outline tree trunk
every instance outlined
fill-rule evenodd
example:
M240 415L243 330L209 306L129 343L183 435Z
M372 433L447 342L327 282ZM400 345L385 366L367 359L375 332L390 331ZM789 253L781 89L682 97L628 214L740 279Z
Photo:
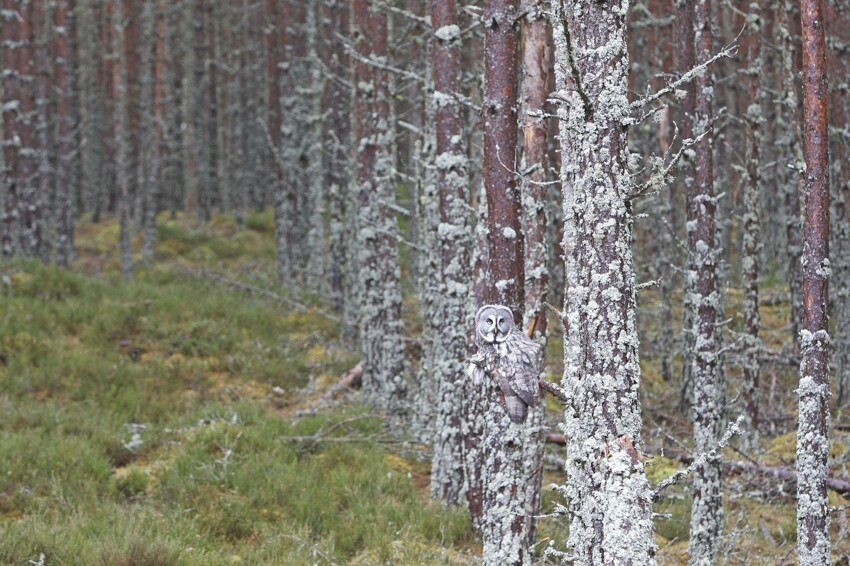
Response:
M462 110L458 97L461 91L461 43L456 4L454 0L431 0L431 20L434 30L431 40L431 57L434 92L431 101L436 140L434 166L436 173L439 219L433 239L438 246L437 289L427 290L429 301L435 304L441 327L437 334L433 368L434 375L431 381L438 389L434 418L435 432L431 487L432 496L457 506L465 500L465 484L462 422L467 417L462 413L466 382L465 370L468 351L466 337L470 326L471 268L470 250L472 235L468 212L469 196L465 137Z
M33 247L33 255L46 262L51 261L54 257L55 236L62 212L56 207L56 197L54 180L55 168L54 163L55 149L52 145L50 125L52 121L51 110L52 89L51 78L53 71L50 61L50 46L54 36L53 15L54 5L45 5L39 2L32 2L30 6L33 20L33 52L35 72L30 88L34 88L36 118L35 123L36 138L34 147L37 172L37 180L34 184L33 206L30 210L32 217L34 242Z
M182 75L180 96L182 120L181 126L182 134L183 177L184 189L184 205L187 218L197 214L200 221L202 218L199 171L199 149L197 139L197 124L196 120L198 88L196 72L197 60L195 45L195 16L194 5L197 0L182 0L182 12L180 38L182 57Z
M3 102L2 107L3 131L3 195L2 254L4 258L16 257L21 251L17 234L18 228L18 201L21 184L20 180L21 166L17 140L19 140L19 120L23 94L20 83L19 70L20 59L19 52L25 43L20 40L24 14L18 11L18 4L13 0L3 0L2 43L4 47L0 52L2 59Z
M567 557L578 564L652 564L654 552L651 495L643 464L639 397L640 371L636 328L635 277L631 252L632 216L629 199L634 188L630 170L627 133L631 118L627 95L629 61L626 43L626 18L629 0L601 3L591 0L570 3L560 0L553 3L556 81L561 150L566 273L563 387L571 401L565 412L565 433L569 440L566 461L567 483L562 492L568 500L570 521Z
M759 409L758 393L760 365L759 358L762 348L760 339L759 288L761 242L760 171L760 149L763 144L762 128L764 121L761 100L761 76L763 71L761 49L761 41L764 25L758 1L753 1L748 5L751 12L750 30L746 38L749 67L746 71L749 103L746 114L747 125L746 136L746 177L743 190L744 210L742 276L745 290L743 308L744 312L745 338L743 346L743 375L742 394L744 403L745 427L744 436L747 449L752 451L758 447L758 432L757 428Z
M692 400L693 388L692 362L693 362L695 336L692 331L693 321L693 307L690 303L693 283L691 277L686 277L683 307L683 335L682 376L680 386L680 406L689 405ZM694 8L691 0L676 0L676 38L678 57L677 64L680 75L685 73L695 66L694 39L694 29L693 24ZM694 139L693 123L695 114L696 94L692 85L685 85L685 95L681 102L681 140ZM694 167L693 152L687 152L683 157L680 167L683 188L686 195L694 183ZM686 204L685 227L695 225L696 219L694 215L696 209Z
M344 312L350 305L345 276L347 262L346 203L347 191L350 181L350 162L348 156L348 146L350 142L350 124L349 111L351 94L347 84L350 80L350 66L343 42L336 37L336 33L347 35L349 24L348 5L341 0L325 0L322 7L323 20L324 62L330 75L325 82L324 107L327 114L326 127L324 128L326 164L325 170L327 205L329 213L329 282L332 302L337 312Z
M519 13L517 0L487 0L484 5L485 61L483 112L484 130L483 174L488 213L487 222L488 259L484 295L484 302L505 305L513 311L515 320L521 323L525 307L524 290L524 262L520 190L516 178L517 161L516 154L517 140ZM485 564L525 564L529 562L533 520L528 512L530 506L528 499L534 494L527 488L530 478L526 477L525 454L529 423L519 426L512 423L500 403L500 391L494 382L488 382L484 385L482 462L483 509L481 527L483 542L483 559Z
M799 198L800 184L800 176L793 170L789 170L788 164L798 170L803 164L803 157L801 153L797 128L793 125L799 121L799 98L796 91L795 80L796 71L794 62L797 49L791 23L791 15L794 11L792 0L786 0L785 5L778 10L779 20L776 26L779 43L782 47L782 58L783 66L779 83L780 102L777 145L780 149L779 159L780 171L779 179L782 183L786 231L787 272L789 283L790 319L792 336L795 347L800 328L802 303L801 291L802 285L801 273L799 268L802 250L801 235L801 214Z
M34 106L35 93L32 86L35 79L33 66L34 54L33 13L33 3L18 2L17 6L19 17L19 44L15 51L17 58L16 68L21 87L18 93L17 120L18 118L17 133L20 141L16 145L18 154L16 159L19 173L16 178L17 224L18 247L23 257L35 257L39 244L39 237L37 220L39 212L37 188L39 152L37 145L35 126L37 110Z
M844 46L843 50L833 49L829 74L838 83L831 87L830 112L830 131L833 136L831 153L831 178L834 189L834 229L832 233L833 281L830 291L831 299L835 305L835 336L832 340L837 387L836 401L839 407L845 407L850 399L850 216L850 202L850 151L849 110L845 101L850 85L850 63L847 56L850 40L850 8L828 3L826 20L832 41Z
M360 300L361 346L364 367L363 388L374 406L395 412L403 410L406 387L404 376L404 348L402 340L401 299L398 247L398 229L394 212L395 190L393 179L393 127L390 121L390 95L385 74L365 60L381 60L387 57L387 31L386 16L365 0L354 0L352 13L356 47L360 58L355 66L355 102L354 135L358 166L357 177L357 258Z
M803 234L802 280L803 316L800 344L801 355L797 449L798 500L797 511L798 537L798 560L804 566L830 563L829 516L826 486L828 446L829 396L828 316L829 238L829 180L827 98L828 94L823 11L821 0L801 0L803 61L803 150L806 166L804 178L805 188L805 216Z
M57 149L56 172L54 176L56 201L55 206L58 218L54 245L56 262L61 266L68 266L74 260L74 231L76 204L75 200L78 178L75 172L74 162L77 158L74 135L76 124L76 118L71 98L77 95L72 89L73 81L71 75L76 72L73 40L76 24L74 14L74 0L59 0L55 8L54 22L56 34L54 53L56 79L57 115L55 130Z
M694 86L696 93L694 128L696 135L706 134L694 147L696 161L694 183L689 186L686 194L689 217L696 220L688 223L689 279L693 281L689 299L694 345L692 372L694 388L692 408L694 423L694 449L697 454L709 453L719 441L724 385L720 360L719 317L721 298L717 282L717 257L713 163L713 72L709 69L697 77ZM689 559L692 564L712 563L717 559L723 530L723 514L719 458L709 458L694 470L689 549ZM711 29L711 0L697 0L694 7L694 35L696 59L704 61L713 56L713 37Z
M114 132L116 147L116 176L118 184L118 212L120 228L120 260L122 277L128 281L133 275L129 205L129 156L127 93L127 74L125 44L125 20L123 0L114 0L109 6L111 15L112 35L112 52L116 62L111 66L113 74L112 83L114 88L115 114Z
M164 132L166 119L165 104L166 55L165 50L165 0L158 0L153 10L153 42L152 96L150 112L152 113L150 159L147 176L144 180L143 238L142 259L144 264L150 266L153 260L156 241L156 218L159 207L159 187L163 180L162 169L162 148L165 142Z
M523 133L523 139L520 165L522 214L521 221L524 240L524 309L521 328L531 332L530 337L543 345L538 362L540 369L544 368L547 336L546 302L549 290L547 223L548 163L548 125L544 118L549 90L552 58L547 21L541 5L535 0L521 0L521 11L525 13L522 22L522 38L521 120ZM528 541L532 545L536 536L542 484L542 461L545 444L542 439L545 411L544 402L530 408L526 427L525 454L526 515L530 518Z

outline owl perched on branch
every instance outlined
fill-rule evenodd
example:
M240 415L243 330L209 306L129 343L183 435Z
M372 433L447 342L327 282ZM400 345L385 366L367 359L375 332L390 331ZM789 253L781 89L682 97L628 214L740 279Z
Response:
M503 406L512 421L519 424L524 423L527 417L529 406L534 406L540 401L539 377L542 346L532 340L515 325L512 312L508 307L500 305L485 305L478 310L475 320L478 351L470 360L468 371L475 385L479 385L485 376L496 381L504 397Z

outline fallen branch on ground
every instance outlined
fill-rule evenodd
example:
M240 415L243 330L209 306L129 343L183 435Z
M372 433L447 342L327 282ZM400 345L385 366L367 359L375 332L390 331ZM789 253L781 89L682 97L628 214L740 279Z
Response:
M237 281L216 273L202 270L193 270L185 267L180 270L186 274L196 278L208 279L246 293L258 295L264 298L287 305L300 311L309 312L311 311L325 318L334 322L340 322L340 318L336 316L286 297L280 295L268 290Z
M363 367L362 361L342 375L336 384L327 390L317 402L307 408L296 411L296 416L315 416L320 410L329 406L336 396L347 390L359 388L362 382Z

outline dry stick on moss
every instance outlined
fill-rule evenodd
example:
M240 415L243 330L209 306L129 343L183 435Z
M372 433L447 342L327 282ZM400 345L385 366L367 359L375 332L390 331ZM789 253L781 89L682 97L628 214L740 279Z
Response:
M313 312L333 322L340 322L340 318L334 315L330 314L318 309L280 295L268 290L231 279L219 274L202 270L194 270L186 268L181 268L182 273L193 277L211 280L249 294L254 294L273 301L282 303L295 309L304 312Z

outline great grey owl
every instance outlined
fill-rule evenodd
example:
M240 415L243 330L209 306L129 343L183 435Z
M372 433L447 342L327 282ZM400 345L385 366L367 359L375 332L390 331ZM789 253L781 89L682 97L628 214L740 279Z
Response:
M526 420L529 406L534 406L540 401L540 391L538 381L540 370L539 363L542 346L529 338L515 325L512 312L508 307L500 305L485 305L478 310L475 320L478 351L470 360L469 372L474 384L479 385L485 376L496 381L504 396L504 407L512 422L520 424Z

